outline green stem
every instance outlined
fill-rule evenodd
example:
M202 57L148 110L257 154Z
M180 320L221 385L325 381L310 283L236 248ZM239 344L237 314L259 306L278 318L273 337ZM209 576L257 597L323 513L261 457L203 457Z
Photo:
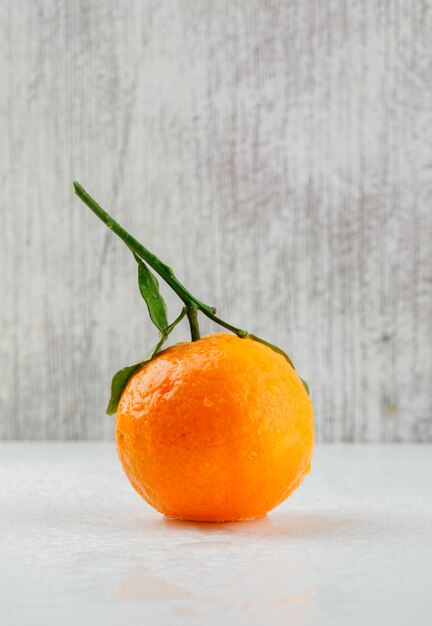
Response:
M189 322L192 342L200 339L200 333L197 314L197 308L192 307L187 309L187 314Z
M185 316L187 313L187 307L183 307L181 312L177 318L168 326L163 334L163 335L167 337L177 325Z
M200 334L197 316L198 309L208 318L242 338L248 337L265 345L279 353L294 367L288 355L278 347L256 336L234 326L217 317L215 309L203 303L193 296L175 276L173 270L132 236L99 205L78 182L74 181L74 190L77 195L129 248L135 254L153 268L155 272L159 274L181 299L185 305L177 319L169 326L162 335L156 351L158 351L167 338L169 334L185 315L188 317L192 341L200 340ZM306 382L302 381L308 394L309 390Z
M211 307L203 303L193 296L177 278L170 267L163 262L129 233L100 206L76 180L73 184L76 194L106 225L111 230L136 254L156 271L175 292L185 304L187 308L189 321L191 328L191 334L195 333L199 339L198 323L191 320L189 311L192 310L199 310L210 319L225 328L242 338L248 337L249 333L228 323L216 316Z

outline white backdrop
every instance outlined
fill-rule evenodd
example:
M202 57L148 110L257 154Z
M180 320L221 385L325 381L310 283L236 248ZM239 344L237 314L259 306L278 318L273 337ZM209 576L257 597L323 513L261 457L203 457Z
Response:
M126 249L73 195L71 181L76 178L134 234L166 261L198 297L217 307L221 316L280 345L291 355L301 375L309 381L315 406L318 438L325 440L432 440L431 348L432 338L431 263L432 211L432 5L423 1L232 1L13 1L0 4L0 109L1 241L0 436L4 438L111 438L114 420L104 415L112 372L138 358L154 343L154 334L137 290L134 263ZM179 306L174 296L167 295L172 317ZM175 337L188 337L185 325Z

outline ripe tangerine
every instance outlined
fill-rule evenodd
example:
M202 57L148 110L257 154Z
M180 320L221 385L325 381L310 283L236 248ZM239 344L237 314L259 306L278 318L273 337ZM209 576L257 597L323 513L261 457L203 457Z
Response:
M163 351L139 369L130 379L121 396L116 417L116 442L118 454L125 472L136 491L157 510L171 518L200 521L234 521L261 517L286 499L299 485L309 471L314 442L313 411L311 401L297 373L284 357L267 346L250 338L242 338L222 332L209 335L191 343L179 343Z

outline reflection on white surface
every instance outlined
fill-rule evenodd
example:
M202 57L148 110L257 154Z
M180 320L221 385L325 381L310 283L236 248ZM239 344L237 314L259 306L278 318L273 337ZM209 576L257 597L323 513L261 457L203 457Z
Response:
M305 565L294 561L279 560L273 546L267 542L273 543L291 531L282 524L275 524L269 517L255 521L225 524L207 524L161 519L160 526L167 538L171 536L174 542L171 550L164 554L162 567L149 555L151 567L133 567L120 581L117 588L117 601L124 603L142 603L172 605L175 614L205 618L209 611L213 616L237 615L238 619L255 617L265 621L271 613L274 617L287 617L293 624L308 623L311 617L318 609L315 603L317 588L310 587L311 573ZM159 576L150 576L151 572L159 572ZM167 576L178 583L167 582Z
M138 568L133 568L120 582L117 589L117 601L125 603L134 602L164 602L174 599L180 599L192 597L191 593L177 585L170 584L160 579L154 578L146 574L146 570L142 570Z
M256 521L222 524L181 522L160 517L134 493L120 469L113 446L105 444L1 444L0 449L0 540L1 544L0 603L6 625L70 625L200 624L211 625L348 624L352 626L368 623L427 623L431 606L429 590L430 578L432 503L429 483L432 466L431 448L426 446L324 446L317 449L313 471L296 494L267 517Z

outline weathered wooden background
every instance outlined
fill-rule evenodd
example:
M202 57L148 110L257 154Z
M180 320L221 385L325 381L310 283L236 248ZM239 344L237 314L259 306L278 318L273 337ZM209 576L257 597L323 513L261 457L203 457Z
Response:
M432 131L432 3L402 0L136 1L12 0L0 3L0 111L1 237L0 436L4 438L111 438L114 420L103 414L112 372L141 356L155 339L137 290L134 262L124 246L73 196L71 180L77 178L140 239L175 268L180 278L224 317L283 346L311 386L320 440L428 441L432 439ZM167 295L172 316L179 305L175 297ZM188 336L184 326L175 337Z

